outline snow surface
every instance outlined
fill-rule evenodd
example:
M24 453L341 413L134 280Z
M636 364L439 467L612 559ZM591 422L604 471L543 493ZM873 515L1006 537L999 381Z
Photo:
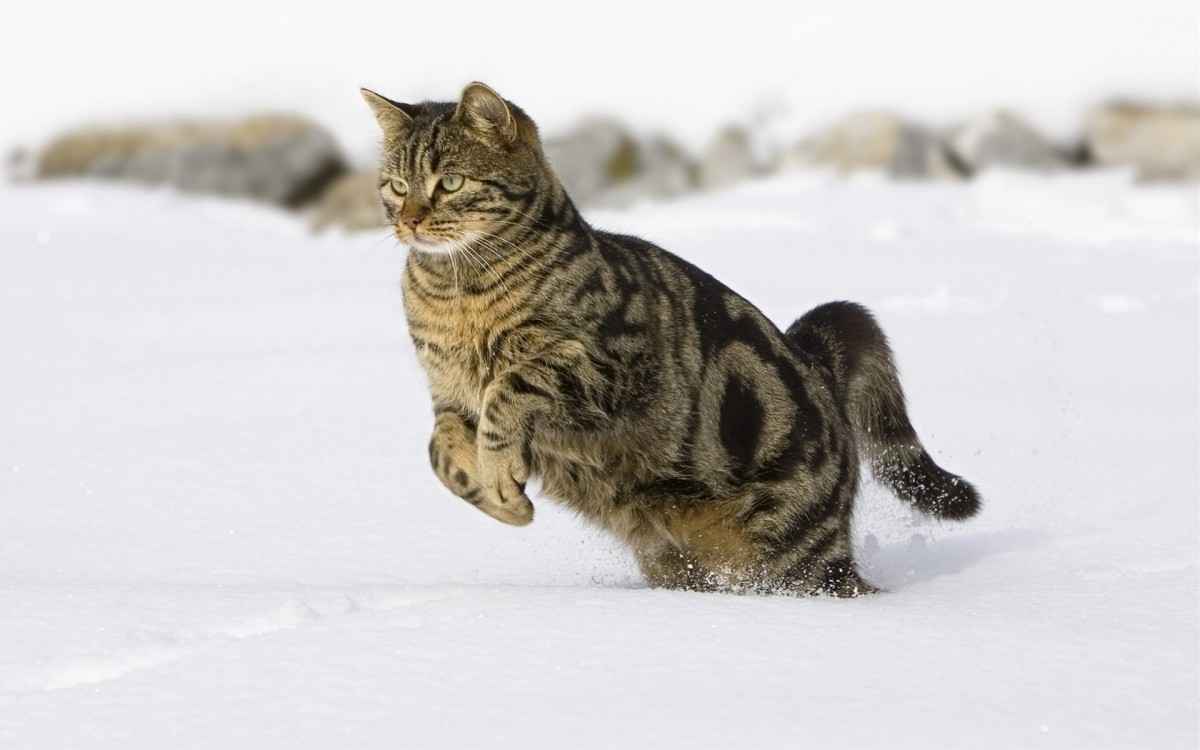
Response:
M1200 741L1200 393L1200 195L1195 187L1134 188L1122 174L1040 178L996 173L969 185L894 185L872 177L842 183L811 175L593 217L603 227L639 233L697 262L756 302L781 326L822 300L852 298L875 308L897 351L915 423L937 459L979 485L986 503L981 517L958 526L921 519L873 484L861 496L856 527L865 574L891 593L849 601L661 592L645 588L627 555L606 538L535 495L537 521L524 530L499 525L443 490L425 464L430 404L402 322L397 281L403 257L386 232L310 237L296 219L261 208L81 183L0 187L0 742L0 748L922 747L1195 747Z

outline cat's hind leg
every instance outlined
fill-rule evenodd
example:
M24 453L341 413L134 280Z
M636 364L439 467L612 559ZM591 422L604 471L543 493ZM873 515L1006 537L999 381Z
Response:
M666 542L644 549L635 549L635 555L642 574L648 584L653 588L679 589L697 591L711 591L716 589L712 578L696 559Z
M790 550L772 550L768 553L766 566L770 573L764 577L769 587L781 593L792 593L796 595L825 595L848 598L879 592L878 588L867 582L860 574L853 559L853 549L848 527L829 529L815 528Z
M882 591L864 580L858 571L853 560L849 555L831 560L826 560L806 568L804 586L796 593L827 595L843 598L851 598Z

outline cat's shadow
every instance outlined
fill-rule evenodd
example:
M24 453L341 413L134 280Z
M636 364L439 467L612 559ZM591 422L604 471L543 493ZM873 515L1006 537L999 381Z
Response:
M984 532L942 539L931 539L920 533L915 533L906 541L880 545L869 535L858 553L860 568L868 581L886 590L897 591L918 583L943 576L956 574L987 558L1000 554L1035 549L1048 543L1051 535L1044 532L1025 530L1008 530L993 532Z

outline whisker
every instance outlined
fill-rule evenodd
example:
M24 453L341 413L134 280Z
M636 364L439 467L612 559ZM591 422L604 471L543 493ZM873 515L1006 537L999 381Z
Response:
M376 249L380 243L390 238L394 240L399 244L401 244L398 237L397 238L393 228L386 228L384 232L374 240L371 246L372 251Z
M499 280L499 276L484 261L482 257L472 250L465 239L443 238L444 242L452 247L451 256L456 251L461 252L465 260L469 262L472 267L488 271Z
M480 230L475 230L472 232L482 238L502 242L515 250L520 250L521 246L510 240L494 233Z
M473 250L468 245L463 245L463 250L477 265L480 269L485 270L492 275L498 283L503 283L501 276L487 263L485 259Z
M553 226L530 214L514 207L513 207L511 211L527 218L536 225L549 229L553 228Z
M453 245L447 254L451 262L453 271L455 292L457 296L461 297L461 291L459 285L458 269L455 257L454 248Z
M488 271L495 279L499 285L506 287L503 277L480 255L471 248L471 243L480 243L482 247L489 250L499 258L503 259L503 255L495 250L495 248L486 243L488 241L474 232L469 233L471 240L469 243L465 238L460 242L464 252L471 254L479 262L479 267Z
M492 241L492 238L485 235L481 235L476 238L476 241L484 248L500 259L504 259L505 255L500 250Z

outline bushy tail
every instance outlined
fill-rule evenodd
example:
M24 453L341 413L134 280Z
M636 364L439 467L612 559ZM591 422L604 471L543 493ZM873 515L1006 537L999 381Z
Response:
M831 302L813 309L792 324L786 334L804 350L826 363L834 372L841 396L848 400L848 410L859 448L868 458L873 475L899 497L927 514L950 520L962 520L975 515L980 507L980 497L970 482L939 467L924 449L909 420L898 375L886 337L869 311L858 304L847 302Z

